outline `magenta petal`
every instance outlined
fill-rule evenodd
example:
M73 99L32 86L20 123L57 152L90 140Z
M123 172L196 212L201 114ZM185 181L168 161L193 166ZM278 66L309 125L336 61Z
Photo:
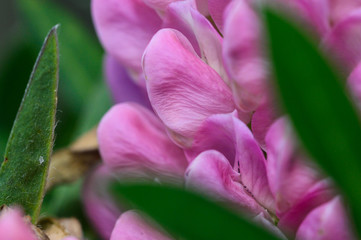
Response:
M119 62L126 67L129 68L137 74L141 73L141 58L144 50L153 35L161 26L161 20L155 11L144 4L142 0L92 0L92 13L94 24L100 40L107 52L116 57Z
M157 10L161 15L163 15L167 8L169 4L176 1L181 1L179 0L143 0L144 3L153 9Z
M275 107L271 104L268 103L264 103L256 109L256 110L252 116L251 124L251 128L254 136L257 141L261 147L265 150L267 149L266 146L265 138L267 133L273 122L277 119L277 115Z
M85 209L86 213L88 217L95 229L100 235L104 239L109 239L114 226L117 220L121 213L118 207L111 201L111 197L107 191L108 190L103 187L107 185L107 181L112 173L110 169L103 165L98 167L89 175L84 183L83 192L82 196Z
M334 190L331 185L328 179L322 180L317 183L313 186L304 194L302 198L297 201L290 209L285 212L278 214L279 220L278 227L282 229L286 233L290 236L294 237L298 228L302 222L309 213L311 211L320 205L330 200L334 195Z
M340 62L346 65L349 69L353 69L358 64L361 59L361 48L359 47L361 43L361 8L358 8L337 24L335 26L328 36L325 38L324 43L331 51L335 53Z
M348 82L347 82L349 90L350 90L355 100L355 102L361 111L361 64L360 62L354 70L353 70L348 79Z
M268 177L272 193L275 197L276 201L277 211L279 215L286 211L290 208L304 196L309 189L319 181L321 177L316 169L300 152L297 148L291 127L286 118L281 118L274 123L269 130L266 137L267 153L267 163Z
M260 39L260 25L258 17L248 4L246 0L232 1L228 6L225 13L224 33L223 52L225 66L232 82L231 84L235 101L238 107L244 111L253 111L264 101L265 95L267 72L267 65L262 56L260 48L261 44Z
M37 240L37 238L31 227L30 223L25 222L23 215L21 211L16 209L6 209L1 212L0 217L0 240Z
M185 174L186 187L189 189L193 189L201 192L219 201L230 201L239 209L255 215L263 211L263 209L255 200L247 190L240 182L240 174L233 170L227 159L220 153L214 150L209 150L200 154L189 166Z
M210 66L221 76L224 81L228 81L227 75L223 66L222 57L222 38L207 19L196 10L192 1L179 1L169 5L167 17L165 20L165 26L171 28L178 30L184 34L196 50L200 49L200 53L202 60Z
M357 0L329 0L330 6L331 17L330 21L334 24L336 24L341 20L346 17L355 9L356 9L361 6L361 1Z
M116 105L109 110L102 119L98 128L98 136L100 152L103 160L108 166L117 168L128 167L132 167L138 169L145 168L153 171L171 175L175 177L182 176L186 168L187 164L183 151L179 148L169 139L163 126L157 117L147 109L137 104L125 103Z
M222 153L227 158L230 165L234 165L234 169L240 174L240 180L245 187L252 193L255 199L265 207L273 212L274 206L273 197L269 189L267 176L264 156L258 144L253 137L252 133L244 123L237 118L236 112L229 114L222 114L214 115L205 120L195 138L192 148L186 151L189 160L191 160L199 154L207 150L216 150Z
M151 109L151 105L147 96L146 89L134 83L134 82L129 75L124 67L121 66L113 56L107 55L104 60L104 65L106 77L107 82L113 98L115 103L128 102L134 102Z
M209 116L218 113L227 113L232 112L235 108L233 103L231 91L218 74L198 57L188 40L179 31L168 29L162 29L153 38L149 44L143 56L143 67L146 78L147 88L150 101L155 111L160 118L169 130L173 140L181 146L189 146L194 136L202 122Z
M224 12L226 8L226 6L232 1L230 0L208 0L208 5L210 14L212 18L219 30L223 33L223 29L224 23L223 24L224 18Z
M128 211L123 213L117 221L111 236L110 240L171 240L172 238L167 236L167 235L154 227L144 220L142 218L137 212L133 211Z
M306 240L310 239L315 240L336 240L345 239L349 240L356 239L351 228L351 224L349 223L347 214L341 201L340 197L335 197L335 198L313 210L306 218L302 223L300 227L297 232L296 240Z

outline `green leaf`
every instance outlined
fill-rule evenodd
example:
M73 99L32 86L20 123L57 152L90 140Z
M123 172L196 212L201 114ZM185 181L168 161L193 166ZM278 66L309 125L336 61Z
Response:
M336 182L345 194L351 206L354 219L358 229L361 234L361 189L359 185L361 181L361 125L356 111L345 88L345 82L338 74L335 69L320 51L314 41L300 29L293 24L285 17L271 9L265 9L265 24L268 31L271 56L275 78L279 89L280 98L293 123L298 134L304 145L314 159Z
M46 39L36 62L16 118L6 147L4 159L0 171L0 205L19 205L23 207L26 213L32 217L32 223L36 222L44 195L45 183L48 171L50 157L53 145L57 99L58 75L58 50L57 27L54 27L49 33Z
M160 224L173 235L185 239L194 240L192 239L202 240L253 239L266 239L270 240L279 239L262 228L247 221L235 214L197 194L180 189L168 186L158 186L146 184L137 184L129 185L113 184L112 191L115 197L120 201L126 200L132 204L138 209L146 213Z

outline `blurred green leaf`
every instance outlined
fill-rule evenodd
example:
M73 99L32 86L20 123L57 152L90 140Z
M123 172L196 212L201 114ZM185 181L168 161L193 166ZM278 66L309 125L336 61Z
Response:
M265 9L265 24L268 31L272 63L274 72L282 102L292 121L297 132L305 147L322 168L336 181L346 195L352 208L353 216L360 234L361 232L361 189L359 185L361 181L361 125L355 108L352 104L344 86L345 82L338 75L334 68L318 49L317 45L301 30L280 14L271 9Z
M241 218L235 214L197 194L180 189L168 186L159 186L144 184L127 185L115 184L112 187L112 191L115 197L120 201L124 200L131 203L138 209L149 215L171 233L183 239L211 240L244 239L266 239L270 240L278 238L264 230L264 229Z
M40 43L43 35L51 25L58 23L62 26L59 35L59 40L62 51L60 62L60 83L59 87L60 91L59 100L59 124L57 130L57 146L62 146L66 145L75 138L74 132L80 133L85 131L80 131L75 128L83 125L84 118L79 119L79 115L85 111L84 109L92 107L93 102L93 95L95 90L102 81L102 56L103 52L97 41L95 36L91 35L84 25L67 10L58 4L49 0L17 0L19 10L24 20L24 24L28 31L30 40ZM99 103L97 110L93 112L94 120L92 125L88 130L96 124L109 107L108 105L103 107ZM92 124L86 123L88 126Z
M57 28L55 26L49 33L40 52L32 73L15 121L6 147L4 159L0 171L0 205L4 204L9 205L21 205L24 209L26 213L32 217L32 222L36 223L40 209L42 200L44 195L45 183L49 165L49 161L53 145L57 99L59 57L58 50Z

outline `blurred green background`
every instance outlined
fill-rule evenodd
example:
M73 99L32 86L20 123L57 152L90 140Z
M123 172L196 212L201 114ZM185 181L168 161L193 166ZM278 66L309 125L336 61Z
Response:
M0 152L3 156L6 143L32 69L47 32L56 24L60 24L59 32L60 71L55 150L66 146L83 133L94 127L111 104L108 90L103 81L102 68L103 51L94 32L90 14L90 0L18 0L12 1L0 1L0 66L0 109L1 113L0 122ZM74 183L57 187L46 194L42 208L41 216L76 217L81 221L85 235L89 239L98 239L92 228L87 221L82 207L81 196L82 179Z

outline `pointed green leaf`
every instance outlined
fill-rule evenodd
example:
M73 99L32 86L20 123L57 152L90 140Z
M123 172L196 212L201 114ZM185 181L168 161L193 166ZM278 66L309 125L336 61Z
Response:
M58 54L57 27L54 27L49 33L46 39L36 62L15 121L6 147L4 159L0 171L0 205L4 204L9 205L19 205L23 207L26 213L32 217L32 222L36 222L39 212L44 193L45 183L48 171L50 155L52 151L54 135L56 106L57 102L58 70Z
M285 17L268 8L265 12L265 24L268 31L271 56L275 77L279 90L280 98L293 123L296 130L305 147L313 157L328 174L333 177L348 199L353 211L353 215L358 228L361 234L361 189L359 185L361 181L361 125L355 109L345 89L345 81L339 77L335 70L308 35L298 28Z
M47 0L16 0L25 28L28 32L30 41L40 45L43 37L50 27L58 23L62 25L59 36L62 51L60 61L60 80L59 87L61 95L59 99L59 124L57 128L57 147L67 145L73 140L81 134L89 130L97 124L103 115L109 108L109 104L101 102L97 103L97 107L92 112L92 120L83 116L94 103L94 94L99 89L99 85L103 84L102 67L103 51L95 35L90 34L89 27L84 25L83 22L68 9L64 8L64 4L60 4L56 2ZM79 126L82 128L80 131Z
M112 187L113 194L119 201L128 202L137 208L150 216L172 234L183 239L211 240L244 239L262 239L275 240L279 239L260 227L247 221L235 214L197 194L181 189L168 186L160 186L145 184L126 185L114 184Z

